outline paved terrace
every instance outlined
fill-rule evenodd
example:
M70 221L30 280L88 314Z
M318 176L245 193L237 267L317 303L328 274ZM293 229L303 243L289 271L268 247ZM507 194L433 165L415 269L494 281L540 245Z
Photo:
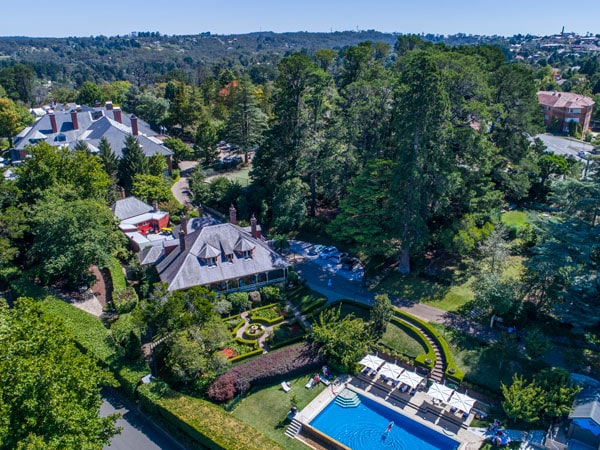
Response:
M472 413L464 422L459 416L451 413L448 409L433 405L432 400L425 392L417 391L414 395L404 394L396 389L390 391L390 387L359 375L355 377L348 376L340 377L327 389L322 392L308 405L296 415L295 419L306 425L324 408L334 399L335 395L339 394L343 389L348 388L361 395L376 401L397 412L438 432L458 441L462 450L478 449L484 437L469 431L468 426L474 418Z

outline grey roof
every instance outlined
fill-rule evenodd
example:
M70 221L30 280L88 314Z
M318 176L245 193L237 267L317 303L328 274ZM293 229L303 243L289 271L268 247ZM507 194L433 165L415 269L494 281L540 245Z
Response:
M124 199L120 199L111 206L111 210L116 217L123 220L140 215L147 213L153 210L152 206L145 203L134 196L131 196Z
M147 247L138 254L138 258L141 265L155 264L158 260L164 256L164 250L162 246L154 246L150 247Z
M122 155L122 149L124 145L125 138L132 133L130 116L123 112L121 114L121 124L114 119L114 110L106 110L102 108L89 108L77 112L78 128L74 130L74 126L70 111L54 111L57 127L57 133L52 133L51 117L47 114L41 117L31 126L21 132L15 139L15 149L22 149L41 140L45 140L52 145L64 145L72 147L79 141L87 142L91 147L98 147L101 138L105 137L109 142L113 151L119 159ZM151 156L157 153L164 155L172 155L171 151L156 137L157 133L152 130L146 122L138 118L138 133L136 137L146 156Z
M290 265L285 259L273 251L263 242L254 238L239 227L229 223L207 226L185 236L185 250L178 249L174 250L157 264L157 270L162 281L168 283L170 290L188 289L194 286L205 285L284 268ZM252 247L254 250L251 258L245 258L243 254L234 252L234 248L238 242L244 242L244 246ZM217 266L209 266L202 258L212 258L217 257ZM233 255L232 263L228 260L228 255Z
M574 401L572 410L569 416L570 419L578 419L587 418L593 420L596 424L600 425L600 390L587 388L580 392L576 397Z

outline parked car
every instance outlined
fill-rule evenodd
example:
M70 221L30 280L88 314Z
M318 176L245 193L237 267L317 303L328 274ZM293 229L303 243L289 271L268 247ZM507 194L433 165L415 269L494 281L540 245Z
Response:
M337 248L333 246L329 246L324 249L320 252L319 257L326 260L333 256L334 254L338 253L338 249Z
M325 246L324 245L316 244L318 245L314 245L308 250L307 254L310 256L316 256L320 254L325 248Z
M347 257L342 260L342 270L350 271L354 269L359 263L359 259L352 257Z
M581 151L578 152L578 156L581 158L586 158L586 154L585 152L581 150Z
M348 256L348 253L344 252L338 252L331 256L331 258L334 262L338 264L341 263L342 260Z

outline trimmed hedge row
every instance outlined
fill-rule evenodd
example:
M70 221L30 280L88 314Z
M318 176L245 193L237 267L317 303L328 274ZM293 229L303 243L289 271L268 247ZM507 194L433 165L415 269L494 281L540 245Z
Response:
M240 362L253 357L259 355L263 354L263 350L260 348L257 349L252 351L232 358L228 359L228 362L233 363Z
M182 432L192 440L195 445L210 449L246 450L283 449L279 444L245 423L240 421L219 407L208 402L200 399L184 395L170 389L165 383L154 382L139 387L137 391L142 405L149 414L158 416L163 419L171 430Z
M446 365L445 372L445 376L459 383L463 380L464 374L455 364L448 344L444 337L440 335L436 329L432 327L426 322L414 316L403 311L398 308L394 308L394 313L423 328L436 343L442 352Z
M279 307L279 303L274 303L259 308L253 309L250 313L250 318L252 322L256 322L264 324L270 326L277 324L283 321L286 318L282 315L278 316L279 317L273 318L266 317L261 316L261 312L265 310L269 310L275 307Z
M107 268L110 273L112 281L113 291L119 291L123 290L127 288L127 282L121 265L117 258L113 257L110 259L110 263Z
M235 395L248 391L251 386L255 386L276 383L287 377L291 377L303 374L307 371L314 370L322 366L325 360L316 347L308 344L303 344L268 353L245 363L237 365L216 379L207 390L208 397L219 402L225 402L231 400Z

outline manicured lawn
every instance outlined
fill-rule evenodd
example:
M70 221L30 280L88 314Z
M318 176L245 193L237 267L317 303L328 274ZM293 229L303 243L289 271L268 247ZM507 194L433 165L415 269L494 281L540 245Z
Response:
M297 307L300 312L304 314L313 311L324 304L328 300L323 295L311 290L305 286L296 288L288 293L288 300Z
M289 379L292 388L290 392L285 393L279 384L261 389L252 393L238 403L232 413L237 418L247 423L281 444L284 448L294 450L304 450L308 448L298 441L290 439L284 434L288 424L286 417L291 407L290 399L295 396L298 408L301 410L321 392L326 388L321 382L311 389L306 389L305 385L308 381L310 373L300 377Z
M427 351L420 342L413 338L398 326L392 323L389 323L383 336L380 342L398 352L413 358L420 354L428 352Z
M474 280L474 277L470 277L467 281L459 285L453 286L445 292L442 298L438 300L437 299L427 300L422 303L424 303L448 311L456 311L466 304L474 299L474 294L471 288L471 285Z
M403 275L396 272L392 272L383 280L379 283L375 290L375 293L386 293L391 297L397 297L418 303L442 298L448 289L448 286L433 282L431 280L419 277L413 274Z

